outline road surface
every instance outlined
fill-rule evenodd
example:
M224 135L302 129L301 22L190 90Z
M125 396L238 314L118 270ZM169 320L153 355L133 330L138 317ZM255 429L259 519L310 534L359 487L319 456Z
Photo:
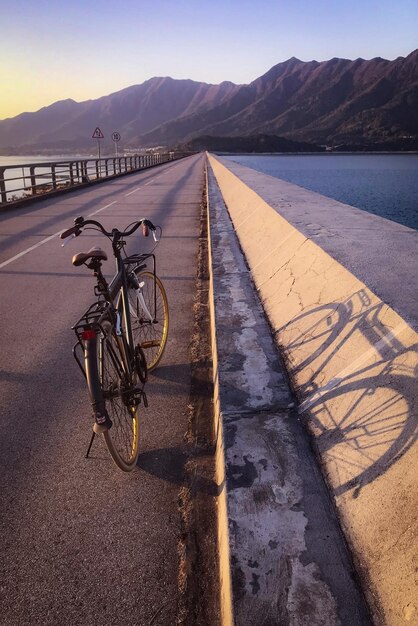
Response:
M181 528L177 497L183 480L184 446L190 386L189 347L193 317L192 302L194 296L200 208L204 176L204 155L196 156L0 214L0 308L1 332L0 391L0 497L1 501L0 564L0 623L7 625L119 625L175 624L177 607L178 544ZM169 341L161 364L147 385L150 408L142 412L141 453L138 468L126 475L115 467L100 437L95 439L90 459L83 458L90 438L92 423L85 385L71 354L74 338L70 327L92 300L93 279L86 267L76 268L71 265L71 255L99 244L111 255L108 241L98 233L84 234L62 249L57 233L71 226L77 215L96 217L108 228L125 226L144 216L163 226L163 238L157 250L158 272L166 287L171 313ZM127 249L132 252L149 242L135 233ZM113 274L113 261L110 257L108 275Z

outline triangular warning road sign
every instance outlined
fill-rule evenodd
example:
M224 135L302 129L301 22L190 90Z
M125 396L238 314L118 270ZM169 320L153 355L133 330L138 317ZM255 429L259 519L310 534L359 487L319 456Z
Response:
M98 127L96 127L92 136L92 138L96 138L101 139L99 138L104 138L104 136L100 128Z

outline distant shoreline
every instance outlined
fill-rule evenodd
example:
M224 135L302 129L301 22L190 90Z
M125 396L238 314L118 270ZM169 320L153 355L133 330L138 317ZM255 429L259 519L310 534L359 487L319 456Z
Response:
M353 156L358 155L418 155L418 150L390 150L386 151L380 150L360 151L356 150L352 151L336 151L286 152L235 152L215 150L207 150L221 156L247 155L250 156L292 156L296 157L303 156L340 156L349 155ZM15 158L20 161L26 158L26 163L19 163L19 165L28 165L32 163L31 159L42 159L48 162L68 161L69 159L80 160L88 160L97 159L97 155L52 155L48 156L43 154L34 154L30 155L24 154L0 154L0 159L10 159ZM100 158L114 158L114 155L104 155Z
M408 151L403 150L379 151L341 151L297 152L230 152L214 150L208 150L208 152L212 152L221 156L246 155L251 156L296 156L321 156L366 155L418 155L418 150Z

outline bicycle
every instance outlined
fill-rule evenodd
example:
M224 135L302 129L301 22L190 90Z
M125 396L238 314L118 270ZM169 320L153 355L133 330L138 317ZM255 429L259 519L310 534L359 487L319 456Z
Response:
M113 253L116 260L116 272L109 284L101 271L102 262L107 260L107 253L100 248L93 248L86 253L81 252L73 256L72 262L75 267L83 265L92 270L97 282L93 291L97 299L73 326L77 339L72 353L86 380L94 416L93 432L86 456L88 457L96 434L103 434L108 449L116 465L124 471L130 471L135 467L139 453L139 427L138 410L141 400L146 408L148 403L144 388L148 372L157 366L166 346L169 322L168 303L164 287L156 274L155 252L127 256L125 251L126 239L141 226L146 237L152 232L156 246L161 238L161 229L145 218L130 225L121 231L115 228L110 233L96 220L85 219L81 216L76 218L74 226L60 234L60 238L67 240L79 236L84 229L92 229L100 232L111 240ZM146 264L152 260L153 264L150 271ZM157 227L160 231L160 237L156 237ZM145 352L149 355L148 364Z

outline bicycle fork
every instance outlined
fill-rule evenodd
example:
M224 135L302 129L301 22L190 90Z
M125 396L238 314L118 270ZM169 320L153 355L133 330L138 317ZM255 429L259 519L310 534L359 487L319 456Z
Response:
M143 295L142 290L144 286L144 282L139 282L137 277L134 272L131 272L129 276L129 284L131 288L135 291L136 297L138 301L139 306L143 313L146 319L152 323L155 319L148 309ZM129 307L131 315L134 319L137 315L137 312L133 303L129 300Z

